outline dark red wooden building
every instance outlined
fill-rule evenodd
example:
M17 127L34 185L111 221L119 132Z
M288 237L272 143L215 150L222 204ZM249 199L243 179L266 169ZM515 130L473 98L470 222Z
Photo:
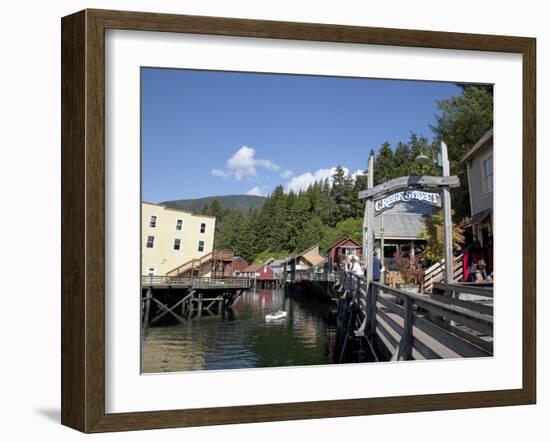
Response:
M258 280L274 280L275 278L273 270L269 265L261 264L252 264L243 270L240 275L241 276L252 278Z
M235 256L233 259L232 264L232 276L241 276L242 271L249 266L249 264L247 260L239 256Z
M337 268L340 263L341 255L355 255L361 258L361 245L349 237L345 237L334 243L327 249L327 253L328 259L329 269Z

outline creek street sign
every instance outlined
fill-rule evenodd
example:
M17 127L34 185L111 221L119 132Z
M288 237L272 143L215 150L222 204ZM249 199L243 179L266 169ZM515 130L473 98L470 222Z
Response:
M439 207L441 207L441 195L437 192L432 192L416 189L409 189L397 192L379 199L374 202L374 210L378 213L391 208L397 203L404 202L416 201Z

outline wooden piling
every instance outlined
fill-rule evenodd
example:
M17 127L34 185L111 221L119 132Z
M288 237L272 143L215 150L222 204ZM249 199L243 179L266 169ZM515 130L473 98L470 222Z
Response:
M152 294L152 290L150 286L147 291L146 297L145 300L145 308L143 320L142 325L145 328L147 328L149 324L150 314L150 310Z
M202 311L203 297L203 293L201 292L199 292L198 297L198 316L199 318L202 317Z

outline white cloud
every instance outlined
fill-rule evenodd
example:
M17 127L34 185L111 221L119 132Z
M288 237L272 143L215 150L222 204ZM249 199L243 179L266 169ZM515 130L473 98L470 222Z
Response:
M329 169L320 169L314 173L307 172L301 175L293 177L287 184L287 191L299 192L307 189L308 187L316 182L323 181L328 178L330 183L332 182L332 176L336 169L337 168L333 167ZM347 175L347 169L344 169Z
M229 173L234 175L237 180L241 180L245 176L249 176L253 177L256 176L256 171L254 165L254 160L255 150L252 148L246 146L242 146L227 162Z
M215 169L212 170L212 175L227 178L233 176L238 182L244 177L256 177L257 175L256 167L264 168L269 171L279 171L281 167L268 159L255 159L256 152L253 148L246 146L242 146L227 161L227 170Z
M212 175L220 177L227 178L231 175L230 174L220 169L212 169L211 171Z
M360 169L357 169L351 176L354 181L359 175L365 175L365 171Z
M260 167L263 167L271 171L276 171L280 170L280 166L267 159L259 159L254 161L254 164Z
M247 191L247 195L262 196L266 196L267 194L260 186L256 186Z
M298 192L306 190L308 187L316 182L323 181L328 178L330 184L332 184L332 177L336 170L335 166L330 168L325 168L317 170L315 173L307 172L301 175L292 177L292 178L287 185L287 191L291 191ZM354 181L358 175L364 174L363 170L357 170L353 173L351 175L349 169L343 167L344 174L351 177Z
M282 178L287 179L291 177L292 177L293 173L291 170L287 169L286 169L282 171L280 175Z

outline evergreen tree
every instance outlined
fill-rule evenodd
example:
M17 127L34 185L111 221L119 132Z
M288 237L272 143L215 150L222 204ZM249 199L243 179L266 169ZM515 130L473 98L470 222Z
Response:
M241 256L249 262L253 262L256 255L260 251L257 247L257 236L255 231L254 218L252 217L248 217L243 220L238 228L239 235L235 242L234 250L236 255Z
M309 200L303 191L295 197L288 213L286 225L286 243L288 250L295 253L300 251L302 243L300 236L304 234L306 224L310 218L310 210L311 206Z
M332 224L334 225L339 221L348 218L352 212L352 197L353 185L352 180L345 172L341 166L337 166L332 178L333 178L331 193L331 198L334 203L332 213Z
M209 206L206 203L203 209L203 214L211 216L215 216L218 220L219 219L223 218L225 211L225 210L221 204L218 199L214 199Z
M394 165L396 172L396 177L402 176L406 176L410 175L410 156L409 147L407 143L399 142L395 150L394 155Z
M436 124L431 127L438 140L442 140L447 144L451 173L459 177L462 186L451 190L453 206L456 210L457 218L461 219L470 215L469 196L468 191L466 165L460 161L466 154L485 133L493 127L493 96L492 87L467 85L462 87L463 91L461 95L437 102L439 114L435 115Z
M378 154L375 159L374 174L374 184L375 186L395 177L395 168L393 151L389 142L385 141L380 148Z
M352 208L351 213L351 217L363 217L364 213L365 202L364 200L360 200L358 195L360 191L367 189L367 184L368 178L366 170L365 172L356 176L351 196L351 206Z

